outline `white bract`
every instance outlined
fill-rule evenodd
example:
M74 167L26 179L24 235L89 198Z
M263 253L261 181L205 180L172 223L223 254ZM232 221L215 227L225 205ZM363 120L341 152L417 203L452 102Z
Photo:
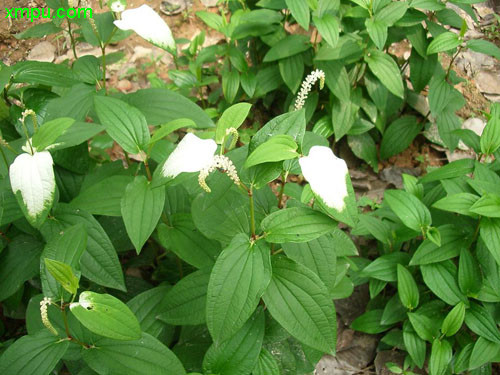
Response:
M217 147L217 145L215 141L211 139L204 140L189 132L179 143L177 147L170 155L164 165L162 171L163 176L174 178L181 173L186 172L198 172L208 167L212 164Z
M321 146L313 146L310 150L309 155L305 157L301 157L299 161L304 177L309 183L313 192L329 207L341 211L345 208L345 204L344 200L348 195L346 180L348 173L348 169L344 160L335 156L333 152L329 147Z
M36 152L32 155L28 153L24 153L16 157L9 170L9 174L12 190L16 196L27 219L33 226L37 227L43 223L52 205L55 191L55 181L53 169L53 161L51 155L47 150L42 152ZM20 192L20 197L17 193Z
M126 10L121 13L121 20L115 20L114 23L117 27L123 30L132 30L151 43L161 48L168 50L174 50L176 46L172 33L169 27L161 17L160 15L147 5L139 6L141 7Z

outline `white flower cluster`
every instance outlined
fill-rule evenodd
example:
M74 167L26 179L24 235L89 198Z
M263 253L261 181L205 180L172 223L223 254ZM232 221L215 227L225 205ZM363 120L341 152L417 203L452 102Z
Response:
M238 130L233 127L226 129L226 136L232 135L230 136L232 136L231 144L229 146L228 150L230 150L235 147L238 141L239 137Z
M216 169L220 169L226 173L237 186L240 182L240 180L235 167L232 161L228 157L221 155L214 156L211 164L200 171L198 178L199 185L207 192L210 194L211 190L206 183L206 179L210 173Z
M113 0L110 5L110 9L115 13L119 13L123 12L126 8L126 4L124 0L122 3L122 0Z
M51 298L45 297L44 297L42 301L40 303L40 308L41 318L42 322L46 328L50 330L54 335L58 334L56 330L51 323L48 316L48 307L52 302Z
M301 85L301 89L297 97L295 104L295 110L301 109L304 105L310 91L311 91L312 87L319 78L320 82L320 89L323 89L325 80L325 73L321 70L317 69L311 72L304 80Z

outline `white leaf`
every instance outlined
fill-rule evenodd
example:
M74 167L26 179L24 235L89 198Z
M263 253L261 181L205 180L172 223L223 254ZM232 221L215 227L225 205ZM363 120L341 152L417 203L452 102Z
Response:
M163 49L175 49L176 45L171 31L169 27L161 17L160 15L147 5L139 6L141 7L126 10L121 13L121 20L114 21L114 24L119 28L123 30L132 30L151 43Z
M333 208L342 212L346 205L344 200L348 195L346 180L348 173L347 166L344 160L335 156L333 152L329 147L321 146L314 146L310 149L309 156L300 158L299 161L304 177L309 183L313 192L319 196L328 207Z
M212 164L217 146L216 142L211 139L204 140L199 138L192 133L188 133L181 141L176 148L170 155L163 167L162 172L163 176L173 178L183 172L198 172Z
M53 169L53 161L51 155L47 150L42 152L35 152L34 155L24 153L16 157L16 158L10 167L9 174L12 190L16 196L21 207L27 219L33 226L38 227L44 222L51 207L53 202L55 190L55 181Z

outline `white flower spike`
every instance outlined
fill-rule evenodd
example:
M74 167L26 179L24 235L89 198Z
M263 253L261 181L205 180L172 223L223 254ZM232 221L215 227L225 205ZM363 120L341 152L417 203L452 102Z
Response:
M42 152L36 152L32 155L28 153L24 153L16 157L9 170L9 174L12 190L15 195L22 210L30 224L38 228L45 220L52 205L55 191L55 181L53 169L53 159L47 150Z
M329 147L321 146L313 146L310 150L308 157L301 157L299 161L304 177L309 183L313 192L322 199L322 200L328 207L333 208L339 212L343 211L346 205L344 200L348 195L346 180L348 173L348 169L344 160L335 156L333 152Z
M312 87L319 78L320 82L320 90L323 89L325 81L325 74L322 70L316 69L309 74L302 83L300 92L297 96L295 104L295 110L299 110L303 108L304 105L310 91L311 91Z
M141 7L126 10L121 13L121 20L115 20L114 23L117 27L123 30L132 30L151 43L163 49L172 51L175 50L176 46L171 30L159 14L155 12L152 8L147 5L139 6Z
M217 147L217 145L215 141L211 139L204 140L191 133L187 133L178 145L176 149L171 153L164 165L162 171L163 176L174 178L181 173L186 172L198 172L208 167L212 164Z

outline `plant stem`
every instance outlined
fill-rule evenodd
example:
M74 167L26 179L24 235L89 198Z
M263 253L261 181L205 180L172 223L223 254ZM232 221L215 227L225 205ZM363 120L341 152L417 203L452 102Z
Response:
M149 165L147 157L146 157L144 161L144 163L146 171L148 181L152 181L152 176Z
M455 55L453 56L451 60L448 68L446 73L445 80L448 80L449 74L450 74L453 63L461 51L462 50L462 46L460 46L457 51Z
M67 20L68 24L68 32L69 34L72 47L72 49L75 60L78 58L77 56L75 42L74 37L72 32L72 28L70 20L69 19Z
M106 82L106 54L105 49L106 51L106 46L103 44L101 44L102 58L102 65L103 75L102 79L103 83L103 87L105 91L106 95L108 94Z
M162 211L161 217L162 221L169 227L170 227L170 225L167 217L165 213L163 212Z
M284 171L282 171L281 176L282 182L278 198L278 207L280 210L283 206L282 202L284 191L285 183L286 185L287 173Z
M183 277L183 273L182 264L179 257L176 254L176 261L178 269L180 279L184 278Z
M251 231L251 233L252 238L255 238L256 233L255 232L255 213L254 204L253 191L251 187L248 192L250 208Z
M0 152L5 163L7 170L9 169L9 164L7 160L6 156L2 148L0 146Z

